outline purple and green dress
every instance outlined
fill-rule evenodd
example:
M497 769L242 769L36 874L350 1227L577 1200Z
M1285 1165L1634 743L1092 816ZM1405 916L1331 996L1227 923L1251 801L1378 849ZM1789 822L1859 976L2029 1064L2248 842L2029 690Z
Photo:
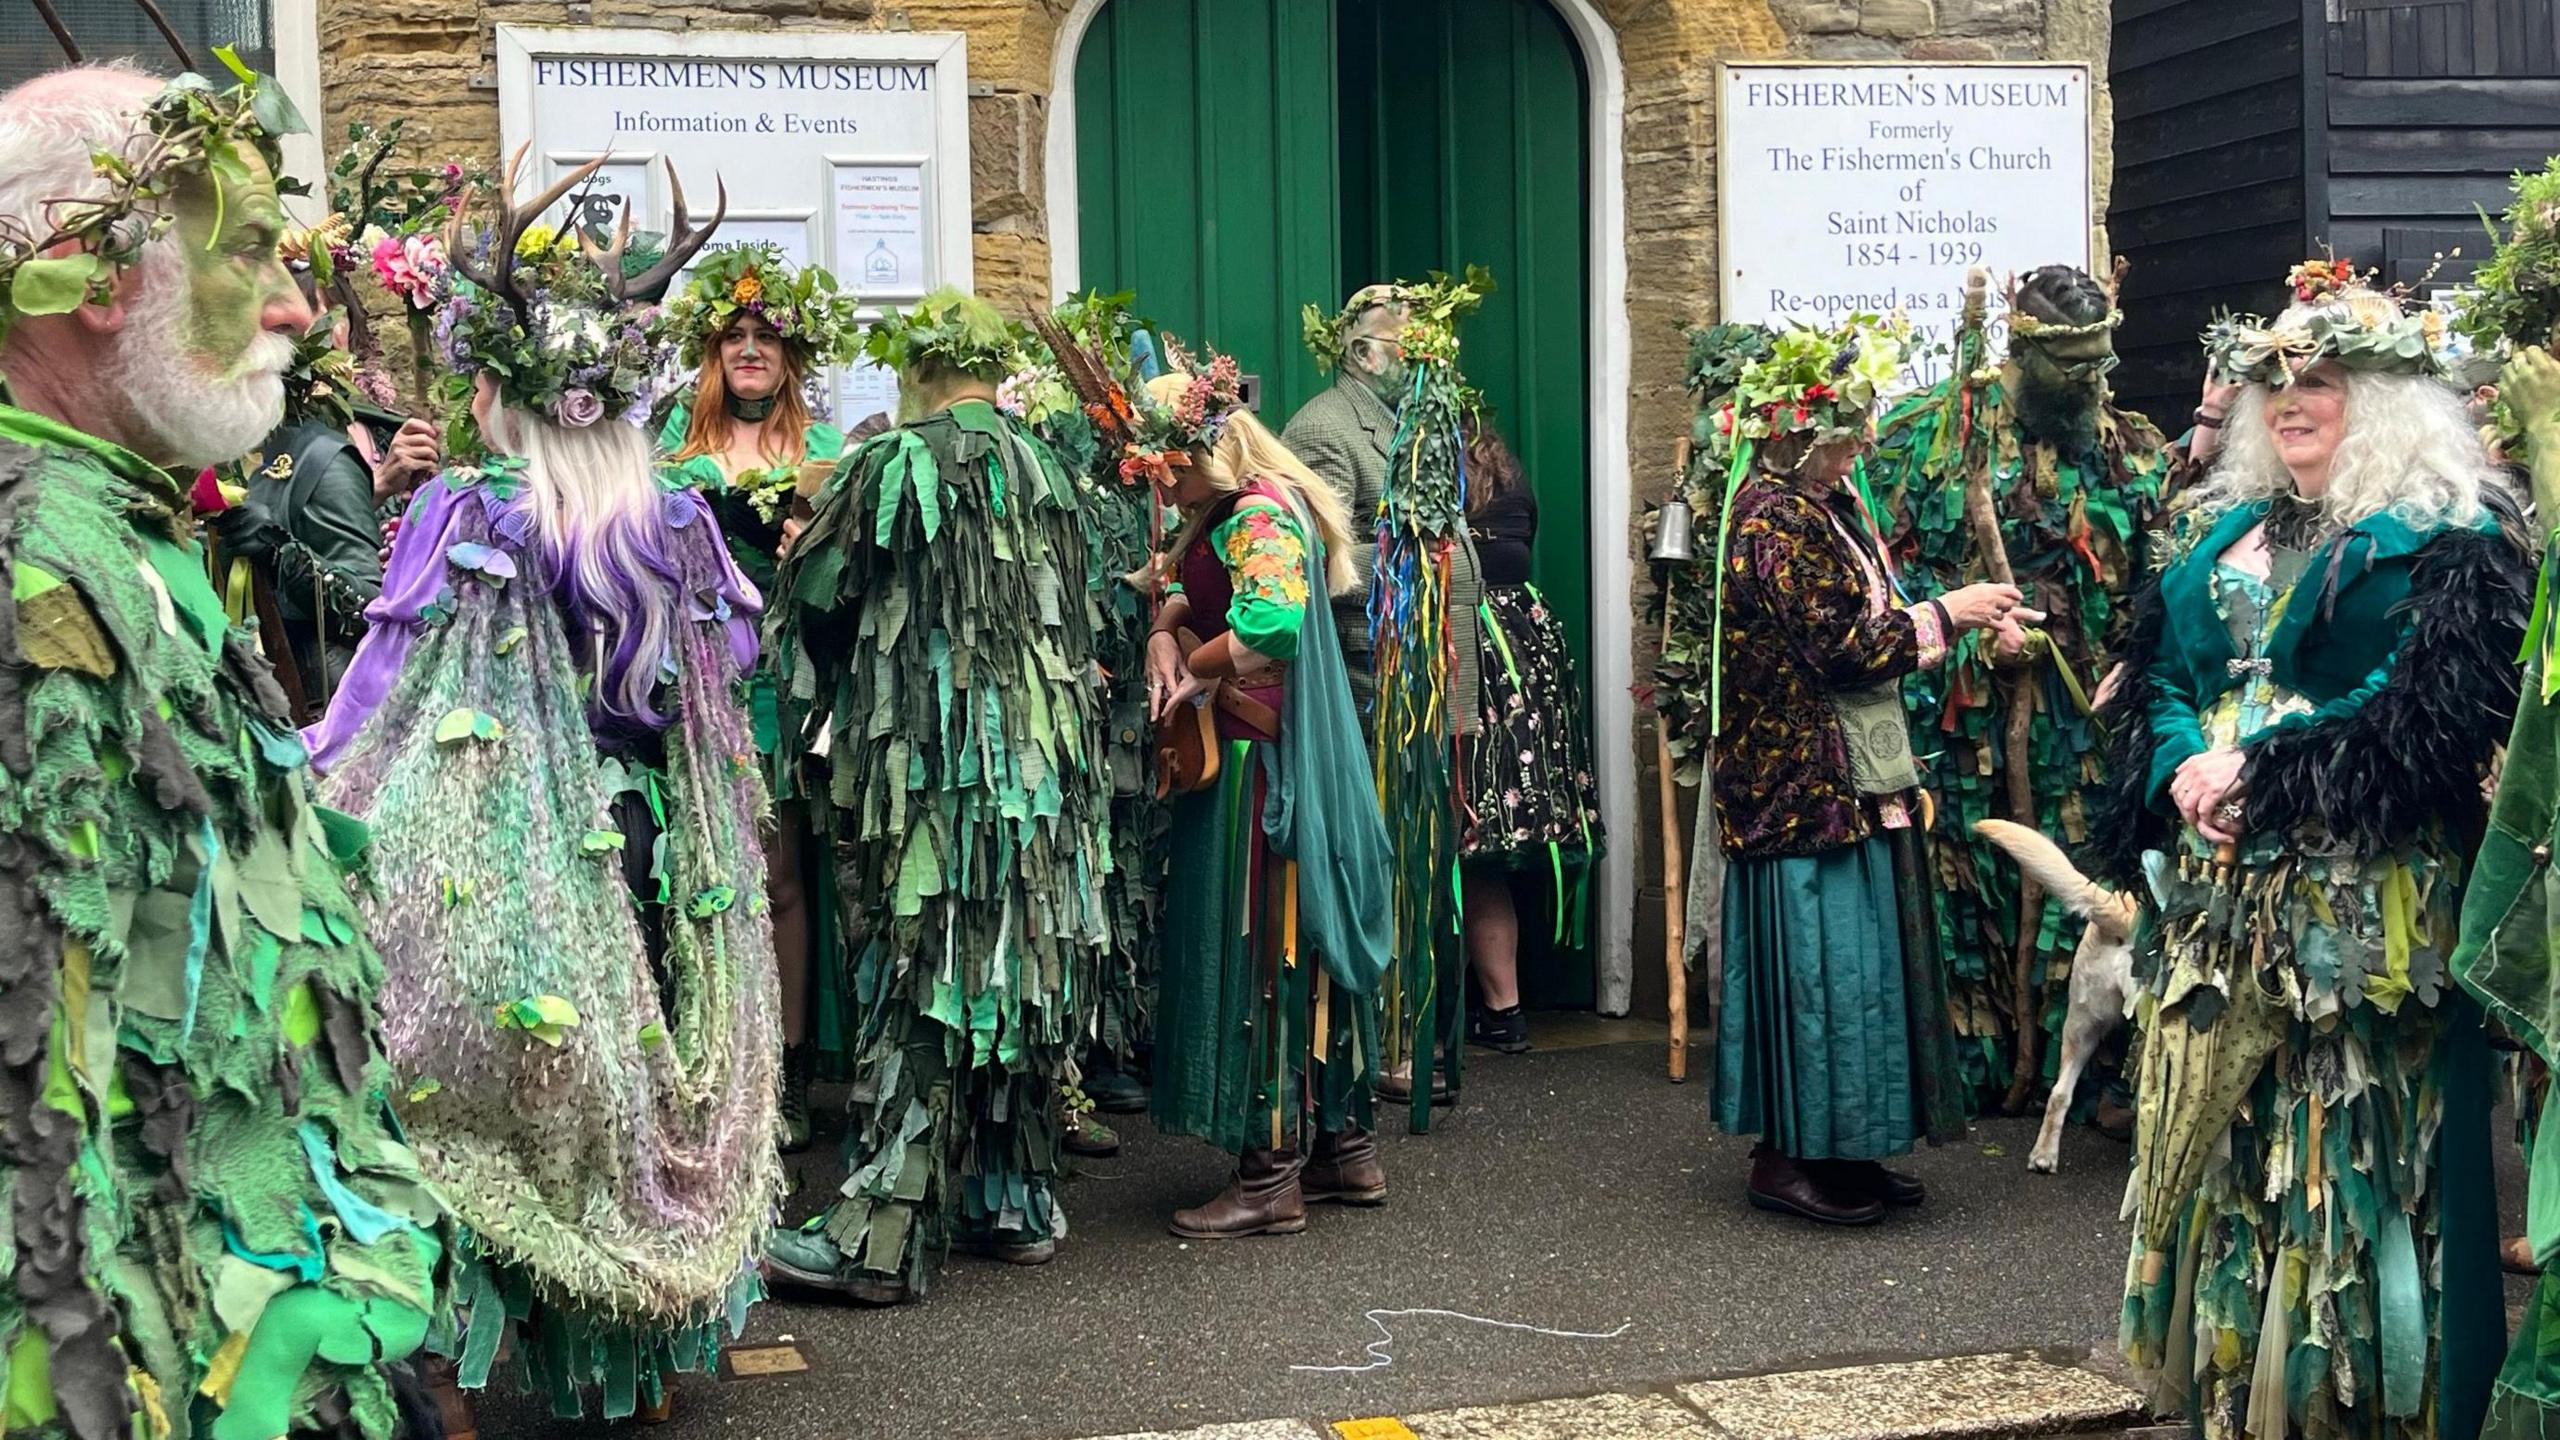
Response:
M669 1371L708 1370L760 1291L756 1265L780 1189L774 1130L779 1008L757 825L767 809L765 782L740 691L755 662L758 595L731 561L705 499L671 487L582 575L576 553L608 539L545 534L520 462L499 459L422 487L401 530L365 642L311 741L329 799L372 823L377 884L367 909L388 973L383 1021L419 1163L465 1230L456 1327L437 1341L459 1357L462 1384L483 1385L505 1337L518 1373L572 1415L595 1385L609 1418L659 1395ZM657 677L634 714L605 704L636 671ZM601 619L618 598L660 618L609 632Z

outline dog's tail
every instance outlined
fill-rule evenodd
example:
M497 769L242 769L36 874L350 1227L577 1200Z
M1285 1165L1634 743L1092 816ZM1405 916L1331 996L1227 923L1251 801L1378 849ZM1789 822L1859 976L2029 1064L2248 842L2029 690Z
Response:
M2044 886L2058 900L2113 940L2122 941L2131 937L2136 907L2131 897L2119 895L2082 875L2059 846L2036 829L1997 819L1977 821L1974 830L2007 853L2025 873Z

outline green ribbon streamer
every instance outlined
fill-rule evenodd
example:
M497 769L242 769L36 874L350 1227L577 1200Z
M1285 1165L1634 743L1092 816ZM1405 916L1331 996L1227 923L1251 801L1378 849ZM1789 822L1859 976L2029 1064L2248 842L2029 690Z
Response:
M1710 742L1721 733L1722 658L1723 649L1725 581L1731 519L1736 497L1750 466L1754 447L1748 437L1737 439L1734 457L1729 467L1718 517L1714 603L1714 633L1711 639L1710 686Z

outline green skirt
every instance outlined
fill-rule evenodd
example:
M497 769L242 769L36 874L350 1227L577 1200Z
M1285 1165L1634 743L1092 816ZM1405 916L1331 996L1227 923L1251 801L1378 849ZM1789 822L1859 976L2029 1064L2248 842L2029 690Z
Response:
M1379 1043L1379 997L1354 997L1332 984L1318 955L1295 937L1295 867L1271 853L1260 822L1266 789L1260 742L1227 741L1221 753L1218 779L1210 788L1179 798L1173 809L1170 875L1165 895L1164 948L1157 1001L1152 1110L1160 1129L1205 1139L1233 1154L1254 1148L1304 1148L1312 1134L1370 1125Z
M1926 939L1932 932L1925 893L1897 881L1897 849L1909 850L1908 832L1894 832L1809 857L1735 858L1727 866L1725 889L1726 988L1717 1041L1715 1123L1729 1133L1758 1135L1781 1154L1800 1159L1876 1160L1907 1153L1923 1134L1940 1139L1961 1131L1943 995Z

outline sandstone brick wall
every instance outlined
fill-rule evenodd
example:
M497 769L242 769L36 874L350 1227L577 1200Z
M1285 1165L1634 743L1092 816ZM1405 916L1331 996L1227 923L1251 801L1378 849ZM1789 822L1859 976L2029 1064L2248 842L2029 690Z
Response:
M1058 21L1069 0L939 0L902 6L877 0L319 0L325 136L333 144L350 120L406 119L416 155L438 158L464 152L495 163L499 141L494 35L499 24L732 31L879 30L962 31L969 35L970 116L975 266L979 291L1017 313L1046 302L1048 265L1042 157L1051 58Z

